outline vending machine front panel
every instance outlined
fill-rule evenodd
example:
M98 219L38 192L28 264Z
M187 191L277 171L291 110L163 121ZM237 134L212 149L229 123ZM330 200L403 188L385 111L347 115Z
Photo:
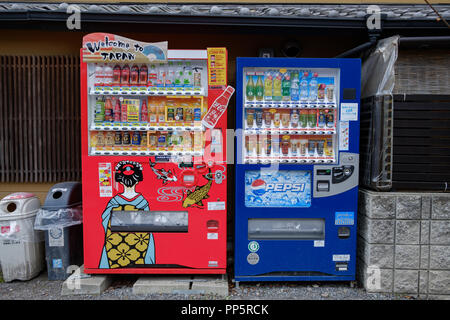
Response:
M359 123L360 59L295 59L273 58L237 58L237 108L236 129L243 134L236 135L236 159L235 248L234 276L236 281L334 280L355 280L356 241L356 224L359 154ZM350 90L354 95L343 94Z
M210 117L214 102L228 100L231 94L227 86L227 52L225 48L209 48L202 50L167 50L167 42L145 43L111 34L94 33L84 36L81 52L82 162L84 253L84 272L92 273L222 274L226 272L226 205L227 201L226 130L226 104L224 113ZM204 121L207 116L209 121L205 127Z

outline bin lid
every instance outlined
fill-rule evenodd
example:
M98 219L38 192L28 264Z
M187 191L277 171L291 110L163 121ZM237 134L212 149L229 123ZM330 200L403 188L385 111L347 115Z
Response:
M34 215L39 210L40 206L40 200L35 194L31 193L21 192L13 193L7 196L0 200L0 220L8 219L13 218L18 218L19 216Z
M82 201L82 192L81 183L72 181L68 182L58 183L52 186L47 194L46 199L42 208L48 210L57 210L63 208L67 208L76 206L81 205Z

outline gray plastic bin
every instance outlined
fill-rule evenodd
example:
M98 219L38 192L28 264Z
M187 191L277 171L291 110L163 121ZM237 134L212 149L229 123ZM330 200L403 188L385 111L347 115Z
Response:
M4 281L7 282L14 280L28 280L38 275L44 268L44 245L43 232L34 230L33 227L36 215L40 207L40 200L34 194L22 192L11 194L0 200L0 268L3 274Z
M35 229L41 230L45 230L45 246L48 276L48 280L65 280L70 274L69 266L81 266L83 262L83 243L82 220L82 197L81 184L78 182L62 182L54 185L48 193L44 204L37 214L35 224Z

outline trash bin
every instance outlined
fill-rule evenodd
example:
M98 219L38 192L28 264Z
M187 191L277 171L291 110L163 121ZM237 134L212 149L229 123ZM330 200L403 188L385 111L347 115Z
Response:
M64 182L53 185L47 195L44 204L37 214L34 228L37 230L43 230L45 234L45 252L47 264L48 280L65 280L71 273L69 266L81 266L83 262L83 243L82 220L82 197L81 184L78 182Z
M28 280L38 275L44 268L44 243L43 232L34 230L34 224L36 215L40 207L40 199L31 193L20 192L11 194L0 200L0 267L3 279L6 283L15 280Z

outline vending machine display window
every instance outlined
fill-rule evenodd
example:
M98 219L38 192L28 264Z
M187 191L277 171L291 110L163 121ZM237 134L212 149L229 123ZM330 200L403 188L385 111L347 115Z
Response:
M305 208L311 206L311 171L303 170L249 170L245 172L245 207L271 207L278 208L282 207L297 208Z
M337 127L339 92L334 88L339 88L339 69L327 68L284 68L278 69L259 67L243 68L243 83L246 91L243 97L243 126L245 143L242 144L244 163L337 163Z

